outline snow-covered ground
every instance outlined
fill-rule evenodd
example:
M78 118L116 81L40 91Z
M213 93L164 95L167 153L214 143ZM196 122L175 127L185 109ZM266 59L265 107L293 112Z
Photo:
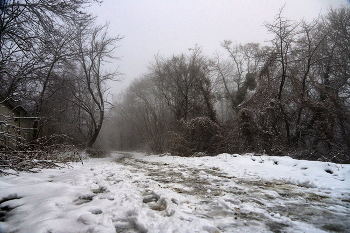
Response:
M0 176L0 232L56 233L61 232L160 232L271 232L350 232L350 165L295 160L288 157L275 157L247 155L236 155L222 154L215 157L200 157L186 158L154 155L148 156L137 153L115 153L110 158L98 159L90 159L83 164L77 163L63 169L48 169L38 173L21 173L17 176Z

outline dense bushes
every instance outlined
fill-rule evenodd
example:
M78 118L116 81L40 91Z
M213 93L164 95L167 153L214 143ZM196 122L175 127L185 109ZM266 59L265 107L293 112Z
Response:
M220 151L221 146L223 139L221 129L218 124L212 121L207 117L197 117L188 121L181 120L179 123L179 128L178 132L169 132L169 137L167 147L167 151L173 154L184 156L191 156L196 153L201 152L204 154L211 155L216 153Z

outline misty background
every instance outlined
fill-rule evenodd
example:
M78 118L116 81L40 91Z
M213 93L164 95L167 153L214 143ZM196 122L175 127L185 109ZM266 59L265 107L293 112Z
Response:
M91 12L97 16L97 21L102 24L110 21L109 32L111 36L123 35L124 38L115 54L121 59L110 66L119 66L119 71L124 74L122 82L112 82L108 84L112 87L111 93L116 94L127 87L131 81L146 72L149 65L153 61L156 54L167 56L184 52L196 45L202 46L205 55L211 55L216 52L223 53L220 43L226 40L231 40L235 43L246 43L253 42L263 44L274 36L270 35L264 26L264 22L271 22L279 11L284 5L283 16L296 21L304 19L310 21L325 13L331 8L337 8L343 5L348 6L350 2L346 0L249 0L244 1L236 0L222 0L218 1L212 0L145 0L131 1L125 0L105 0L101 4L95 3L91 8Z
M349 35L350 9L349 2L344 0L273 1L153 0L148 1L48 0L6 0L0 2L0 30L1 34L0 91L0 147L7 153L23 153L24 158L30 150L35 158L49 154L54 155L52 148L70 146L100 150L143 151L159 154L167 153L183 156L202 156L223 153L251 153L275 155L287 155L295 158L339 162L350 162L350 56Z

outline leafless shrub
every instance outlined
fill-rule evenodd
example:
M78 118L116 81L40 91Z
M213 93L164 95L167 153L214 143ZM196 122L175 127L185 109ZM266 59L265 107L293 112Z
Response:
M182 120L180 121L179 132L171 132L169 136L168 145L168 150L170 153L182 156L191 156L195 153L198 154L208 154L208 155L216 153L220 149L223 139L219 125L211 120L207 117L197 117L193 119L188 121Z
M184 135L172 131L168 133L167 147L168 153L169 151L172 155L185 156L189 156L193 153L190 147L189 143L186 139Z
M28 144L24 141L20 143L14 148L1 146L0 155L0 175L10 174L6 170L10 169L15 171L38 172L42 169L47 168L61 168L64 164L69 166L68 162L83 162L81 154L78 148L70 144L67 144L68 138L64 135L50 135L52 136L40 138L34 142Z

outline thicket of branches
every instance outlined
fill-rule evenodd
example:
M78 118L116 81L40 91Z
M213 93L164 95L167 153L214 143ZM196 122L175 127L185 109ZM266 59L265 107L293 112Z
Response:
M0 95L2 103L8 101L12 103L14 107L26 109L28 118L35 119L31 125L32 133L30 139L16 141L10 148L4 141L18 136L12 134L8 134L2 129L1 136L0 152L7 153L15 151L23 151L23 146L27 149L40 147L42 139L55 135L65 136L69 143L91 147L94 143L101 129L104 117L107 88L106 80L116 79L117 71L107 71L102 66L115 58L113 55L116 42L120 40L120 36L114 38L107 35L108 25L99 26L95 24L95 18L86 11L87 7L99 0L5 0L0 3ZM8 115L4 114L0 116L1 129L17 127L8 117L13 117L12 112Z
M256 43L240 44L236 45L229 41L225 41L221 44L228 57L216 55L210 58L202 54L201 49L196 47L186 54L165 58L157 56L148 73L133 82L113 109L113 117L109 123L109 129L119 133L110 143L120 149L149 148L152 152L163 153L167 152L187 156L195 154L213 154L221 152L242 153L246 152L265 153L272 155L289 155L299 158L341 162L350 162L350 88L350 10L347 6L338 9L331 10L325 15L310 22L296 22L283 17L283 9L271 23L265 23L266 28L274 37L268 46L261 46Z

